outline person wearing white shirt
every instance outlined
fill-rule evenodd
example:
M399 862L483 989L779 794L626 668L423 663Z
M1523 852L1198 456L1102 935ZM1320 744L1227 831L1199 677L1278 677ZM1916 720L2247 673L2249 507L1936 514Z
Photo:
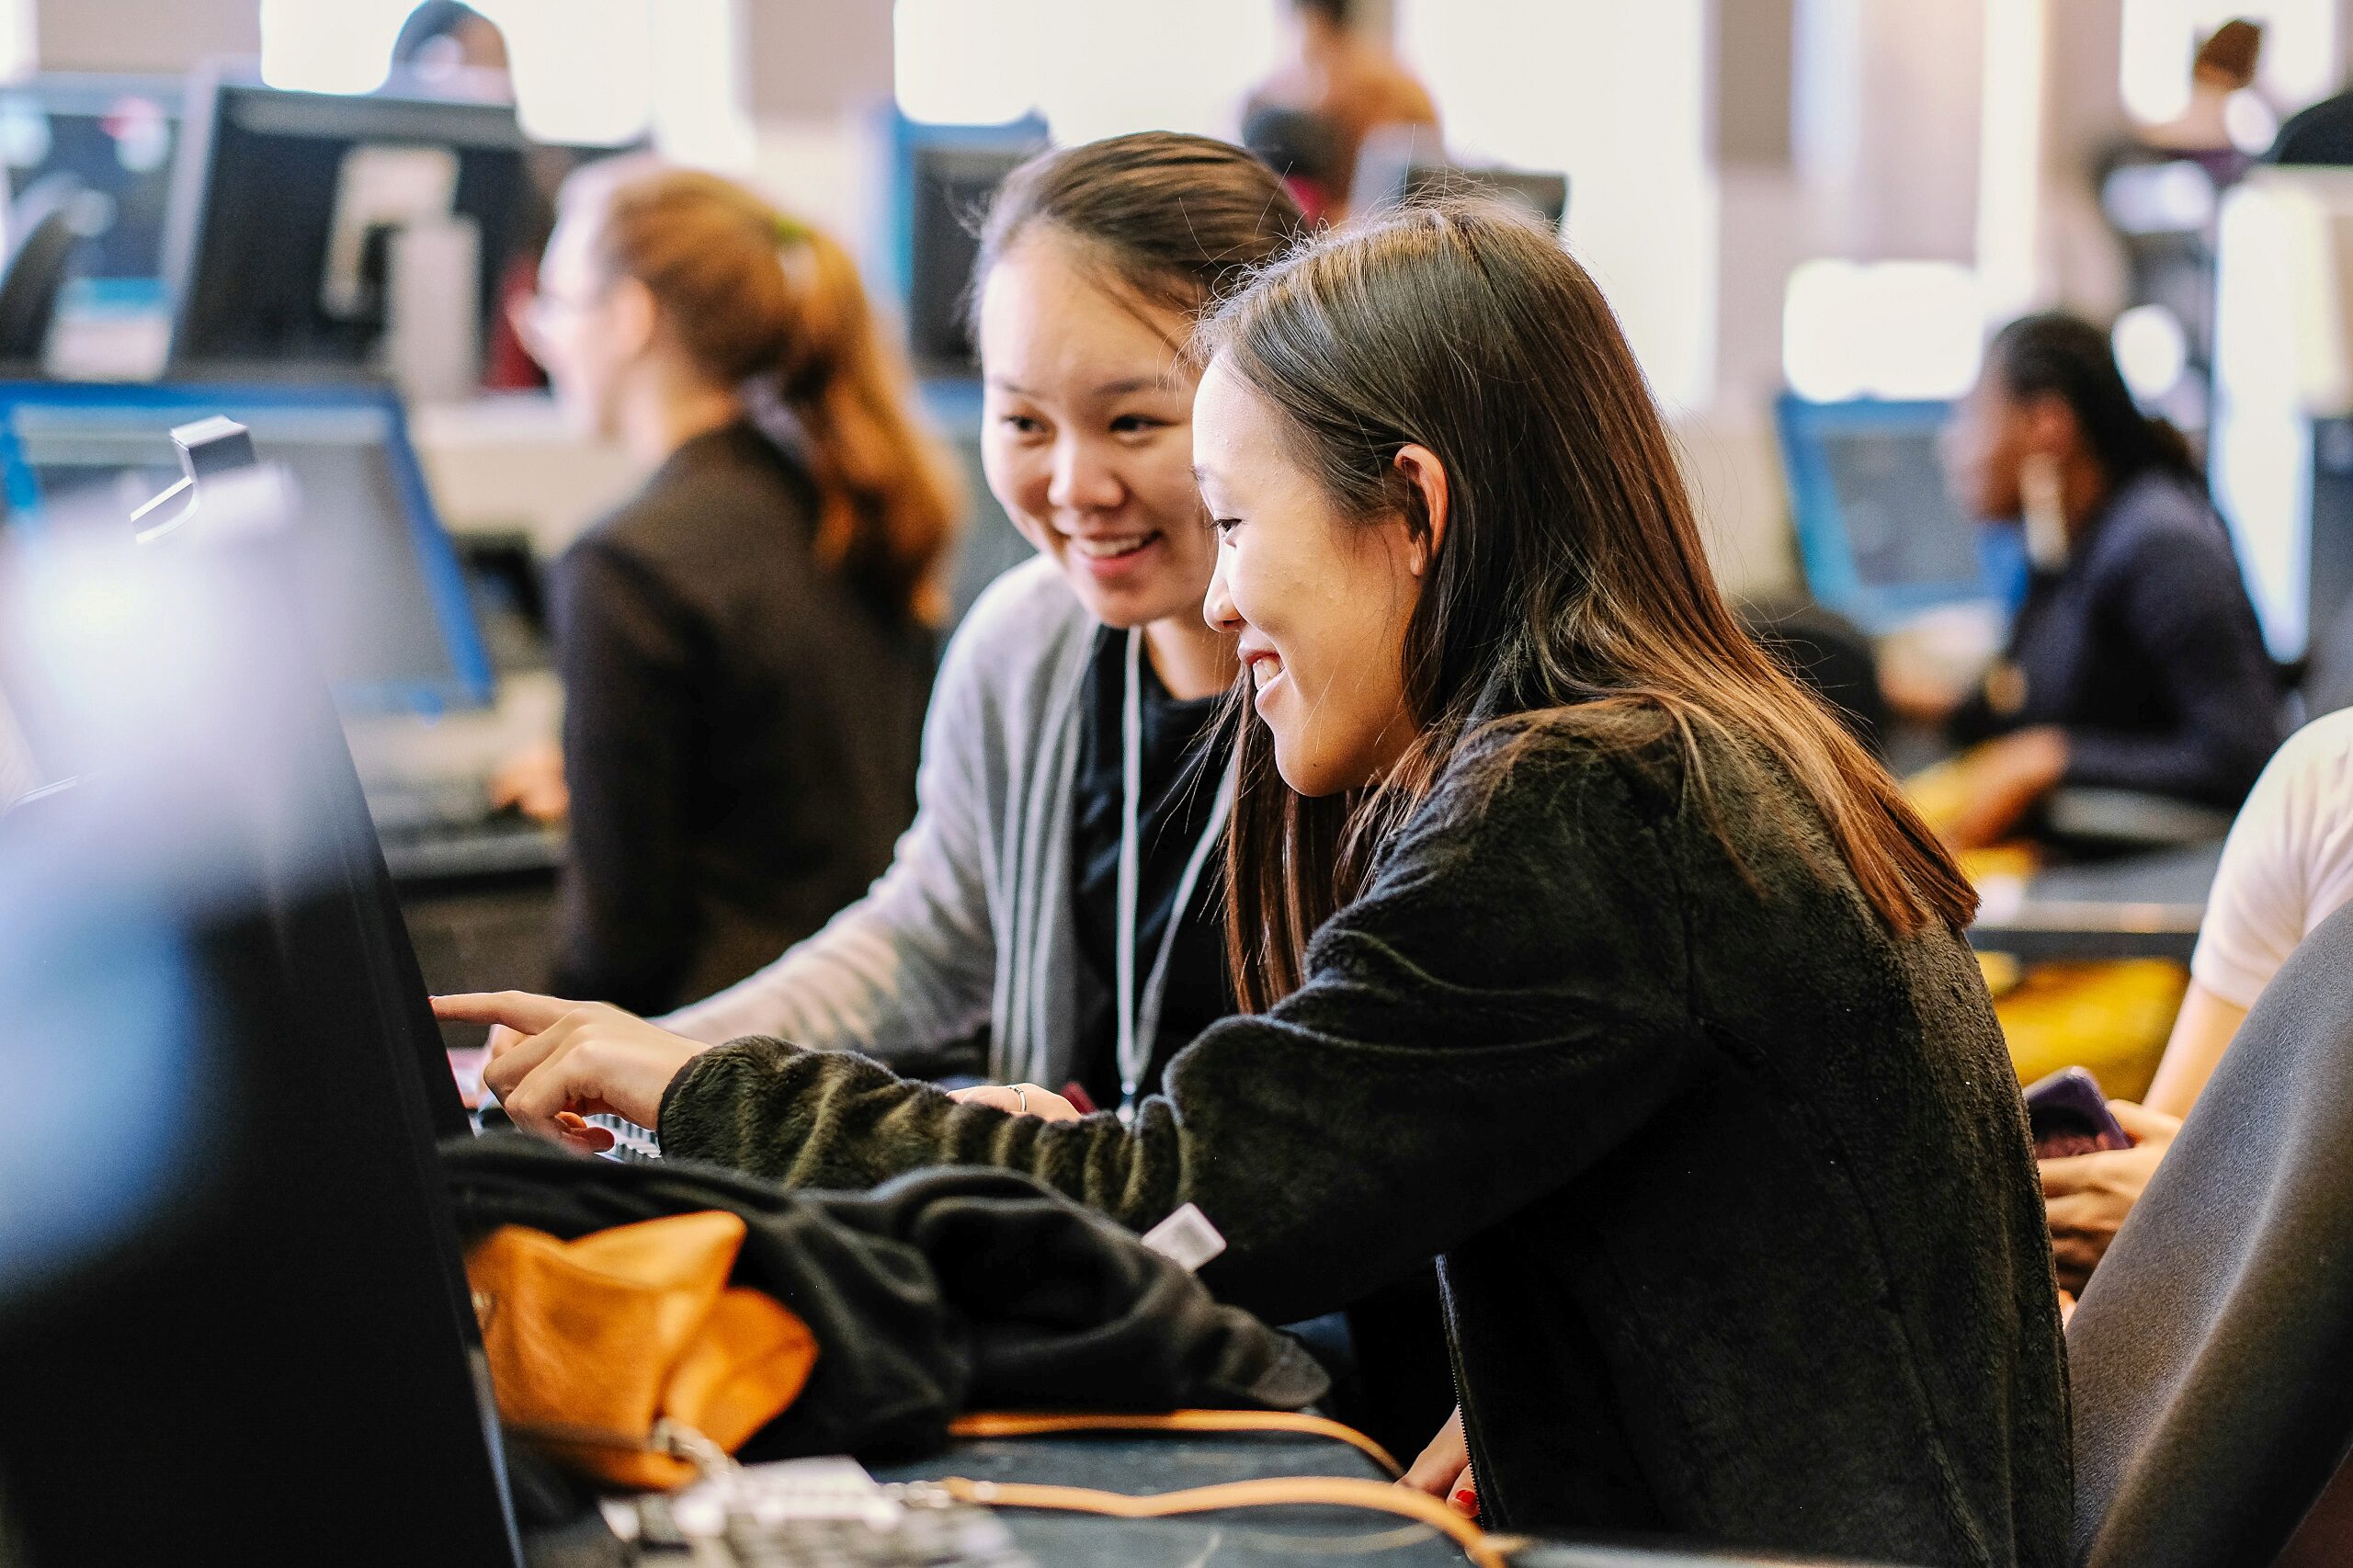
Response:
M2042 1174L2061 1282L2078 1290L2163 1157L2164 1151L2268 982L2308 933L2353 899L2353 709L2318 718L2293 735L2268 765L2235 820L2222 854L2191 963L2191 983L2144 1105L2110 1102L2120 1120L2140 1142L2134 1149L2043 1161Z

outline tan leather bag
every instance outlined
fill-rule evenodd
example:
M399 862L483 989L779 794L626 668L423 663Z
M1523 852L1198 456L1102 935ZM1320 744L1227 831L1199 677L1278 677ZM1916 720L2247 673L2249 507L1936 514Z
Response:
M762 1292L726 1285L746 1229L736 1214L710 1211L672 1216L598 1232L568 1243L523 1226L501 1226L468 1252L466 1269L502 1419L507 1426L602 1481L637 1489L673 1489L696 1478L699 1467L687 1456L712 1446L730 1454L798 1397L818 1357L816 1342L803 1322Z

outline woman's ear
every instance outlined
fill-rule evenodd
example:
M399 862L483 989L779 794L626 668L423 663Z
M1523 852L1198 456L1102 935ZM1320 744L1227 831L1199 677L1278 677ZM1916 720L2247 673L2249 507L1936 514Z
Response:
M612 286L608 306L608 319L621 358L634 358L653 348L660 325L660 311L652 290L639 278L623 275Z
M1420 444L1408 443L1400 449L1392 462L1397 472L1421 495L1424 529L1411 543L1408 569L1417 577L1423 575L1442 544L1449 520L1449 479L1444 467L1434 452Z

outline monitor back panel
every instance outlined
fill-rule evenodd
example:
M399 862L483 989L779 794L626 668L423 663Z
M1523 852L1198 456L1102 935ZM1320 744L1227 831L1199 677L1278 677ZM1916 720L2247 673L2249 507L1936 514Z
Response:
M17 1136L0 1153L0 1182L39 1181L48 1229L1 1237L0 1381L0 1490L35 1562L105 1564L215 1559L513 1563L517 1555L479 1345L432 1137L463 1122L334 713L285 612L284 574L223 576L192 568L184 592L211 610L200 671L153 665L155 683L175 682L172 722L114 744L80 781L0 813L0 1010L15 1023L0 1050ZM25 1216L0 1203L0 1232Z

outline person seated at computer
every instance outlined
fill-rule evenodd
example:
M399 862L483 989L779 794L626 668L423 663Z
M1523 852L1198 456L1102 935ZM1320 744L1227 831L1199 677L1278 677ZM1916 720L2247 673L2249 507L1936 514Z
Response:
M1960 848L1983 847L2018 833L2041 798L2062 784L2126 789L2228 809L2237 805L2282 737L2279 687L2223 524L2214 512L2187 445L2169 425L2142 414L2120 374L2106 333L2083 319L2056 312L2016 320L1994 337L1978 384L1958 407L1943 447L1950 480L1963 505L1989 522L2021 518L2033 573L2004 653L1976 690L1945 718L1950 738L1972 750L1961 773L1967 799L1947 835Z
M1439 116L1428 90L1389 48L1352 24L1353 0L1286 0L1289 23L1283 61L1251 91L1245 110L1245 126L1265 108L1301 111L1320 126L1315 192L1323 203L1315 216L1336 222L1347 214L1349 188L1367 134L1382 128L1411 127L1438 131Z
M2265 769L2233 824L2212 886L2191 963L2190 983L2154 1081L2142 1104L2110 1103L2137 1142L2135 1148L2044 1161L2042 1173L2057 1264L2063 1283L2080 1290L2154 1172L2172 1137L2222 1058L2254 1004L2303 937L2353 898L2353 710L2340 710L2315 720L2289 739Z
M708 994L753 972L858 897L883 869L914 809L917 742L933 670L938 571L961 503L948 457L919 427L911 381L840 245L743 187L712 175L630 158L589 166L567 182L537 292L520 320L568 415L652 472L638 494L585 533L555 566L551 597L556 664L567 692L562 749L572 824L556 974L566 991L654 1011Z
M1670 438L1600 290L1547 233L1502 205L1461 200L1334 233L1261 276L1213 320L1191 445L1221 542L1205 619L1240 646L1256 717L1235 703L1242 784L1227 859L1230 928L1245 1006L1191 1042L1133 1116L1087 1115L1038 1088L1022 1113L958 1099L858 1056L753 1037L710 1050L613 1009L517 994L442 999L441 1013L527 1030L489 1069L517 1121L544 1134L597 1108L657 1122L673 1153L797 1184L862 1186L944 1161L1024 1170L1135 1229L1194 1203L1226 1244L1201 1276L1222 1297L1278 1320L1327 1309L1440 1254L1484 1517L1503 1528L1638 1528L1745 1545L1912 1562L2057 1562L2071 1514L2063 1348L2022 1108L1963 927L1975 895L1883 771L1735 622L1718 594Z

